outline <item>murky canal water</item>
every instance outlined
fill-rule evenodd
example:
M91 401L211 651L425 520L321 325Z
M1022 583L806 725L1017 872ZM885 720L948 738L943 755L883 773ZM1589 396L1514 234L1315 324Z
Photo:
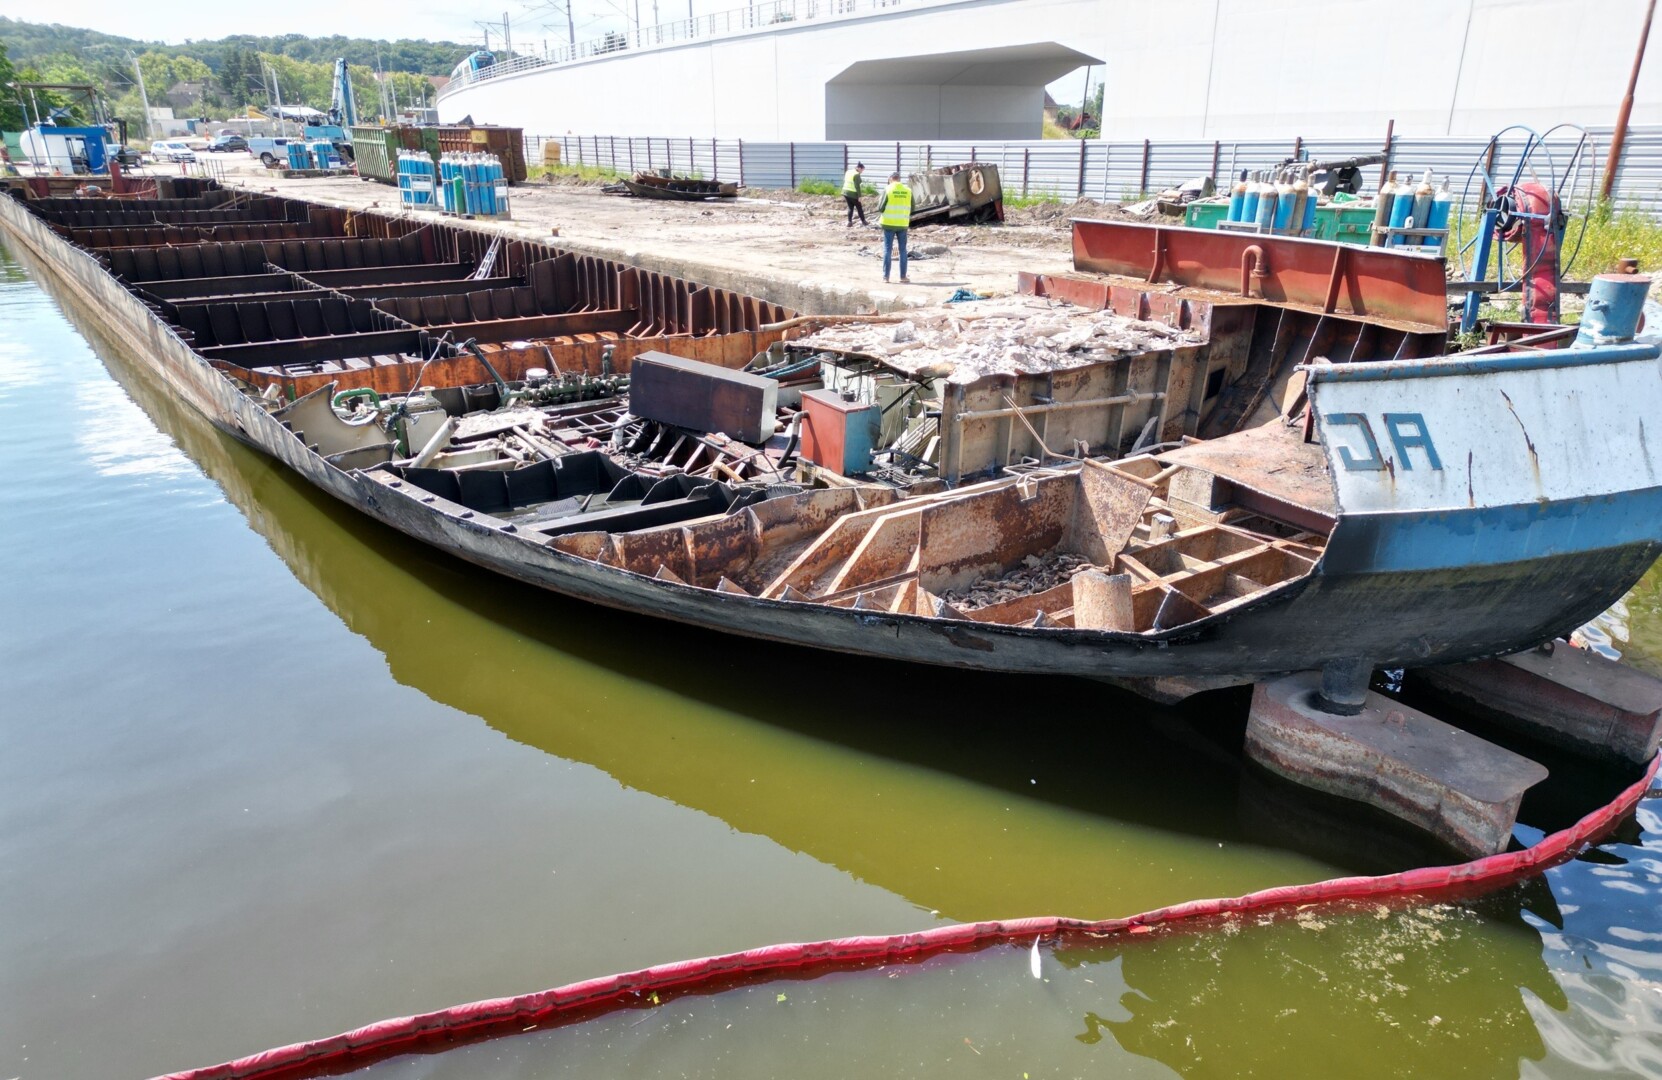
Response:
M1437 858L1399 828L1354 821L1239 766L1240 698L1216 697L1174 714L1085 683L960 675L811 653L678 629L524 590L430 552L341 508L171 402L80 313L65 314L0 247L0 866L0 1079L139 1077L476 998L517 993L655 963L781 941L916 929L947 921L1057 913L1093 917ZM375 1077L1506 1076L1662 1075L1662 818L1652 802L1619 841L1540 880L1470 904L1356 909L1042 954L1042 981L1017 949L675 998L656 1008L370 1068ZM1646 663L1662 661L1656 579L1631 597L1631 649ZM1544 800L1530 820L1554 828L1567 811Z

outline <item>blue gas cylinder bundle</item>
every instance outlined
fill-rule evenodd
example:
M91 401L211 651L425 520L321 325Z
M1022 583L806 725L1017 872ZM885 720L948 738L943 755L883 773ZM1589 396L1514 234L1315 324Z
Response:
M507 192L507 183L504 167L499 158L494 155L487 155L490 172L492 212L499 216L507 215L509 211Z
M478 166L473 153L465 153L461 155L460 166L464 182L465 198L465 213L477 215L483 212L478 187Z
M465 153L457 155L465 196L465 212L479 216L502 216L508 212L504 169L496 156L488 153Z
M291 141L286 144L288 167L295 170L303 170L311 168L311 157L307 145L300 141Z
M411 170L411 206L416 209L432 209L435 205L435 170L431 157L424 151L410 151L407 160Z

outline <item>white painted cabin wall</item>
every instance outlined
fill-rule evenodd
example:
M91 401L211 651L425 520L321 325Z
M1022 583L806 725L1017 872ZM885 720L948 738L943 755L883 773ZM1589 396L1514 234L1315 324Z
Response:
M529 134L591 133L783 140L835 139L861 105L908 119L891 127L895 138L1035 138L1038 110L1021 117L1033 95L988 87L983 98L926 87L836 87L827 113L827 83L854 62L1051 41L1107 62L1095 74L1106 81L1104 138L1381 137L1392 118L1398 135L1489 134L1508 124L1610 123L1624 89L1646 0L1228 0L914 0L890 12L771 28L697 44L618 54L490 81L451 92L439 104L441 117L520 126ZM1636 96L1634 124L1662 124L1662 25L1659 19ZM975 100L983 111L956 107Z

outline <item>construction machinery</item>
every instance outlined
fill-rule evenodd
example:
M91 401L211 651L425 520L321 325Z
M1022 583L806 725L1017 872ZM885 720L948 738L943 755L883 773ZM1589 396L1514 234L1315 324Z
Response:
M331 103L326 115L327 122L323 124L309 124L304 127L303 132L307 140L328 140L346 163L353 161L352 140L348 132L357 122L357 112L347 62L344 58L338 58L335 66Z

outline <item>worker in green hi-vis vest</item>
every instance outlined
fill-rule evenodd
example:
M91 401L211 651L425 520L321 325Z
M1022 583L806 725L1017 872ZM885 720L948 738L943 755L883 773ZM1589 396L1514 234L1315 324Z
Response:
M897 171L890 176L888 185L879 203L880 222L883 232L883 278L886 283L890 280L892 248L898 241L900 283L909 283L907 272L907 244L912 205L912 192L908 185L900 180L900 175Z
M861 201L861 180L865 167L862 162L847 171L843 180L842 191L848 211L847 227L852 227L854 216L858 213L862 227L868 225Z

